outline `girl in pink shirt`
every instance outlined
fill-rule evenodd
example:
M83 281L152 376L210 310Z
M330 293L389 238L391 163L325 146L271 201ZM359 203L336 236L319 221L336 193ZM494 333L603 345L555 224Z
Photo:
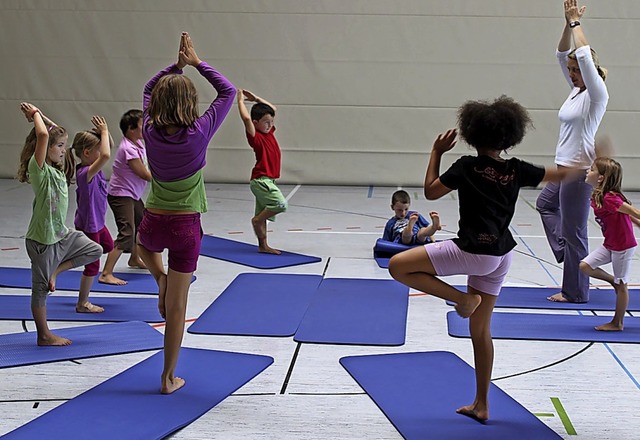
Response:
M616 304L615 313L611 322L595 327L596 330L607 331L623 331L623 320L628 304L629 299L627 286L631 263L637 244L633 231L632 222L640 227L640 210L632 206L629 201L621 192L622 178L622 168L618 162L609 158L600 157L595 160L584 180L594 188L591 197L591 203L597 222L601 227L605 242L581 261L579 267L588 276L608 282L614 287L616 294ZM612 262L613 276L599 267Z

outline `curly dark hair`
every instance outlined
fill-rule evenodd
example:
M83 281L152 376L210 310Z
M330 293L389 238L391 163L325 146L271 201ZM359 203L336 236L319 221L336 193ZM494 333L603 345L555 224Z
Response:
M458 124L461 136L468 144L477 149L508 150L521 142L528 128L533 127L532 122L527 110L523 106L506 95L502 95L492 102L486 101L468 101L461 106L458 111Z

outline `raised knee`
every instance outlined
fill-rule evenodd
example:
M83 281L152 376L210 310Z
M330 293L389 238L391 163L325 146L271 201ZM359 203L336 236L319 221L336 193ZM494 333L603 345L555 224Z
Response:
M588 273L592 271L592 269L586 262L582 261L579 264L579 269L584 273Z

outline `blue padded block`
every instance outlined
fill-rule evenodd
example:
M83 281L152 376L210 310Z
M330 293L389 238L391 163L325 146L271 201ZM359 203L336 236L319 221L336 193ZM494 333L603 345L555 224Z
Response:
M76 313L75 308L77 297L54 295L47 297L47 321L101 322L115 322L130 321L163 322L164 320L160 315L158 309L158 300L154 298L108 297L90 297L91 302L105 308L103 313ZM0 320L33 320L30 305L31 297L24 295L0 295Z
M474 370L455 354L441 351L343 357L340 362L343 366L374 401L405 439L411 440L434 439L511 440L542 440L562 438L516 401L492 383L489 391L490 419L484 424L455 412L456 408L473 403L475 391L475 381Z
M202 239L200 255L261 269L272 269L319 262L322 258L284 251L279 255L259 253L256 245L205 235Z
M183 388L169 395L159 394L159 379L163 366L163 353L158 353L13 431L7 434L7 439L74 439L111 440L116 439L139 440L161 439L194 421L259 374L273 362L273 358L265 356L228 352L187 348L182 348L175 374L187 381ZM87 418L87 410L91 413L90 423L73 423L69 421Z
M598 331L593 328L611 321L611 316L575 315L532 313L498 313L494 312L491 324L491 331L494 339L533 340L622 343L640 343L640 318L628 317L624 319L624 331L618 332ZM447 317L449 335L456 337L470 337L468 327L468 320L461 318L454 312L448 312Z
M295 335L294 340L300 342L359 345L376 345L391 346L404 344L405 338L409 288L393 280L325 278L321 283Z
M125 285L114 285L99 283L97 275L92 286L90 291L97 292L135 294L145 294L158 295L158 287L153 277L148 273L122 273L118 272L113 275L129 282ZM31 289L31 268L0 267L0 286L15 288ZM74 291L78 292L82 272L78 270L72 270L61 273L57 278L56 283L56 290ZM192 281L195 281L195 276Z
M256 336L292 336L296 331L308 306L322 279L320 275L245 273L237 276L215 301L208 307L188 329L188 333Z
M28 332L0 335L0 368L12 367L46 363L67 360L89 358L159 349L163 347L163 335L159 332L144 322L133 321L124 323L115 323L57 329L54 330L55 334L72 340L72 344L68 346L54 347L37 347L37 338L35 332Z

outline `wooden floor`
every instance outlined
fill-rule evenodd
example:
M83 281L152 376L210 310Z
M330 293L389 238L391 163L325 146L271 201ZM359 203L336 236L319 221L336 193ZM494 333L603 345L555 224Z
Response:
M270 338L192 335L185 332L184 346L269 355L276 359L273 365L199 419L170 437L176 439L397 439L402 436L337 361L347 355L443 350L454 352L472 365L471 341L447 336L445 314L452 309L442 301L426 295L410 296L406 345L392 348L299 344L288 338ZM495 349L494 382L565 439L640 439L640 419L636 414L640 404L640 345L617 344L496 340ZM390 279L387 271L378 267L372 258L372 247L392 213L389 206L393 188L365 187L330 187L282 185L281 189L289 200L289 210L270 225L269 243L274 247L322 257L322 263L275 270L280 273L305 273L339 277ZM0 370L0 435L5 434L144 359L153 352L147 352ZM561 268L554 263L534 206L538 190L522 191L512 226L519 245L507 281L511 285L554 286L561 280ZM253 212L253 198L247 185L206 185L210 211L202 217L204 232L244 242L255 243L249 220ZM30 187L11 180L0 181L0 206L2 218L0 237L0 266L29 267L23 237L30 217L32 196ZM238 274L258 270L201 256L190 294L187 319L197 318ZM436 202L426 202L419 188L406 188L413 197L412 208L424 213L439 210L444 226L441 238L451 237L457 227L457 201L452 196ZM0 334L34 330L33 322L0 321ZM593 247L602 241L597 224L590 220L590 242ZM640 264L635 256L631 284L640 284ZM91 408L69 423L91 423ZM84 324L51 322L52 329ZM0 294L25 294L17 289L0 289ZM633 203L640 204L640 193L628 193ZM118 263L117 270L127 271L125 256ZM109 212L108 225L115 235L114 221ZM449 277L450 282L464 283L463 277ZM75 205L70 201L70 223ZM104 294L94 293L95 303Z

